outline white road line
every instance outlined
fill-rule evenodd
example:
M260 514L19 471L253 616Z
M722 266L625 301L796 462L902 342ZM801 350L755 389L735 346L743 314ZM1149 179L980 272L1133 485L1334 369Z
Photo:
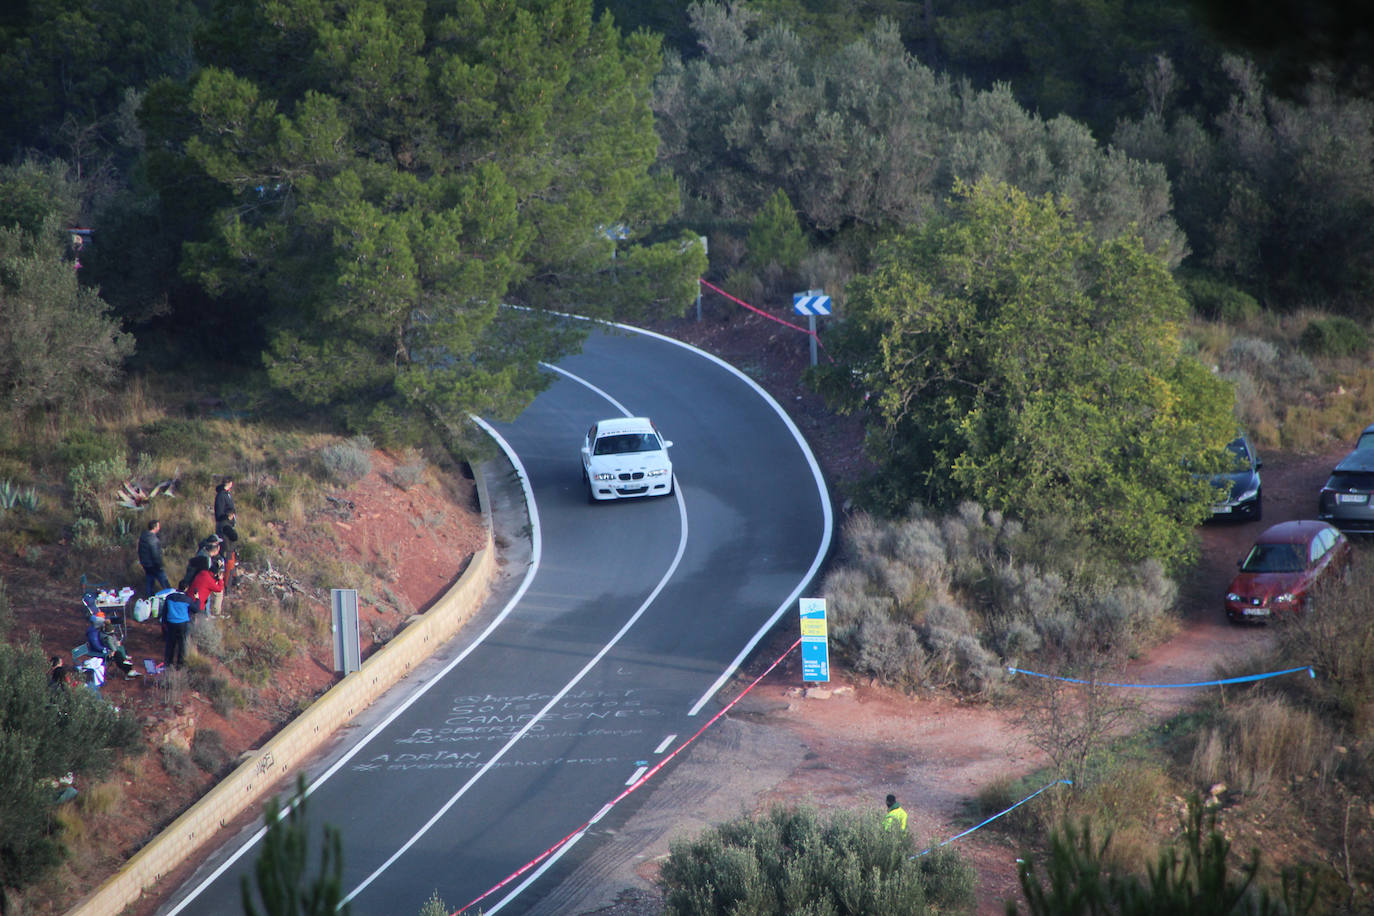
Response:
M640 777L647 771L648 767L646 766L641 766L627 779L624 785L628 786L632 785L639 780Z
M542 536L537 508L528 480L528 474L514 451L495 429L480 418L472 417L495 441L513 465L526 499L531 540L531 558L528 570L516 592L496 617L474 641L425 684L417 689L307 788L307 797L344 766L384 729L478 647L508 616L523 597L537 573L542 555ZM186 906L252 848L266 833L266 826L258 829L247 841L164 916L177 916ZM282 818L291 810L289 803L282 809Z
M659 754L663 753L672 743L676 739L677 735L675 734L670 734L655 748L654 753Z
M652 591L612 638L599 650L573 678L461 787L397 850L344 898L341 903L349 903L426 834L453 806L468 790L494 766L599 663L645 613L667 585L679 566L685 553L688 539L688 525L685 504L679 491L677 497L680 519L680 537L676 553L669 566ZM530 879L520 885L498 904L486 911L492 914L519 893L576 842L576 837L531 875ZM557 370L571 379L581 382L594 391L599 389L563 370ZM527 495L533 508L533 493ZM620 405L608 396L608 400Z

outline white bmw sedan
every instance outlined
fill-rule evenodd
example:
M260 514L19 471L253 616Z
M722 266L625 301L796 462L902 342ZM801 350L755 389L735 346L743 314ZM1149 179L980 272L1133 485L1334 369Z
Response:
M606 418L590 427L581 450L583 480L588 486L589 498L591 502L656 495L668 496L673 492L672 464L666 451L673 443L663 439L649 418Z

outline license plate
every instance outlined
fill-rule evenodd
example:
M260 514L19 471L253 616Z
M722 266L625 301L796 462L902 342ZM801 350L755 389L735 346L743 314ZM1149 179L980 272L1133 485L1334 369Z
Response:
M1367 494L1337 494L1337 500L1339 503L1354 504L1361 504L1366 503L1368 497Z
M1266 608L1245 608L1242 612L1244 616L1250 616L1254 617L1270 615L1270 609Z
M1228 505L1219 505L1213 507L1213 514L1226 514L1232 512L1232 507Z

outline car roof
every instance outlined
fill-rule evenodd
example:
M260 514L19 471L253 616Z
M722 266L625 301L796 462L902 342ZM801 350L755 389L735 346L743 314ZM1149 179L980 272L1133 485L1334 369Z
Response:
M637 417L625 418L604 419L596 424L598 437L608 435L635 433L655 433L656 431L651 421L644 417Z
M1332 527L1325 522L1314 520L1296 520L1276 524L1267 529L1256 538L1256 543L1300 543L1310 541L1319 531Z
M1346 471L1367 472L1374 471L1374 449L1353 450L1335 466L1335 471Z

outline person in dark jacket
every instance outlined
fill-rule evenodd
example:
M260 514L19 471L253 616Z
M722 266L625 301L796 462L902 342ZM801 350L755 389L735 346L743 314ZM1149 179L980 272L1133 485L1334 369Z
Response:
M166 596L163 603L163 631L165 644L164 663L167 667L179 669L183 667L186 647L186 639L194 600L179 590Z
M148 522L147 529L140 536L138 543L138 560L145 573L146 596L150 597L158 590L170 587L165 570L162 548L159 537L160 523L157 519Z
M217 526L217 533L221 540L221 550L220 555L224 565L222 578L224 592L230 591L232 575L237 563L236 549L238 538L236 527L236 513L231 509L226 518Z
M212 569L216 565L211 555L211 548L219 545L219 536L212 534L201 541L196 552L188 562L183 576L176 587L181 591L186 591L198 572L208 569Z
M217 526L232 513L235 511L235 507L232 492L234 482L232 477L225 476L216 489L213 512L215 521Z

